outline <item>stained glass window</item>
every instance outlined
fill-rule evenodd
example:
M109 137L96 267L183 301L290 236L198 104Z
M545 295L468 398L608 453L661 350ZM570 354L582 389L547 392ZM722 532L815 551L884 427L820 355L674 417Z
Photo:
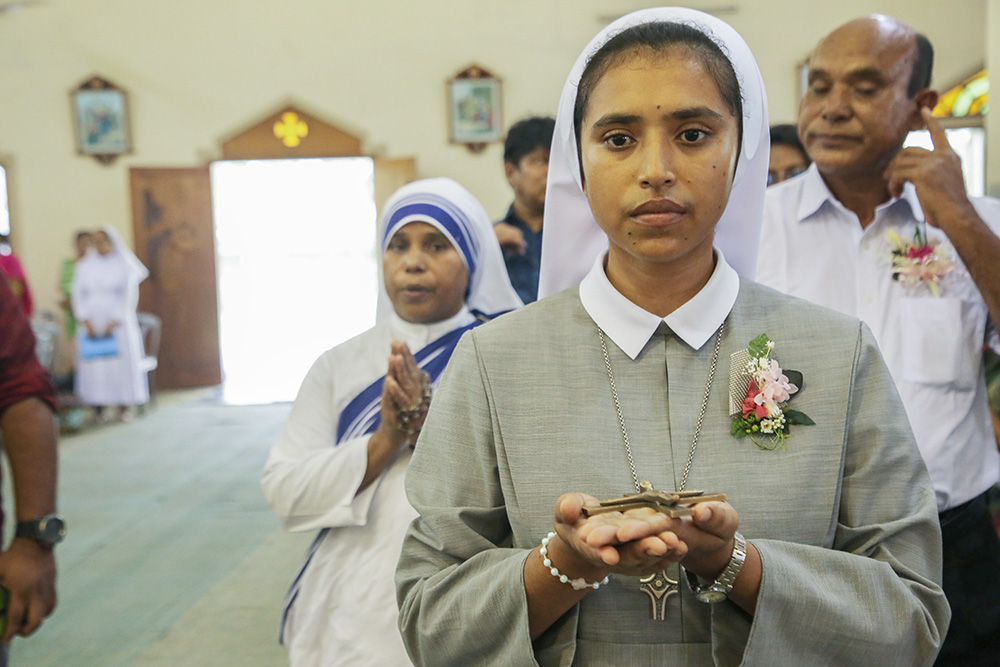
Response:
M962 117L984 115L988 112L989 84L988 74L986 70L982 70L941 95L934 111L936 117Z

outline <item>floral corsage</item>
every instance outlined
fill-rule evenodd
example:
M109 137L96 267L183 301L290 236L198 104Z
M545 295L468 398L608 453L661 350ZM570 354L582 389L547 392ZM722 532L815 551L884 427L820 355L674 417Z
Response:
M941 297L941 280L955 269L956 263L946 244L942 245L940 241L929 239L926 230L926 223L917 225L912 239L906 239L897 232L891 229L886 232L886 238L890 248L890 259L892 267L893 279L909 287L925 285L935 297Z
M783 449L792 425L815 425L814 421L802 412L788 408L788 403L801 388L803 383L802 374L797 371L782 369L776 360L770 356L775 343L765 334L761 334L751 341L747 349L733 354L731 359L730 394L731 434L738 438L747 436L759 447L766 450Z

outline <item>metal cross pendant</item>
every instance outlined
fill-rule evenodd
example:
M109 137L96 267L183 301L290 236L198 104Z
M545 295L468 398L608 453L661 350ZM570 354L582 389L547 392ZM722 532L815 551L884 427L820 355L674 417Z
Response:
M650 597L652 608L652 619L662 621L665 617L665 609L667 599L678 593L678 581L670 579L662 570L639 580L641 581L640 590Z

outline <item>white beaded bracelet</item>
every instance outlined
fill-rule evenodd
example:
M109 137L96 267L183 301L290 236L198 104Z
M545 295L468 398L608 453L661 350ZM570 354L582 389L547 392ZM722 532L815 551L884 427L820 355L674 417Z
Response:
M578 591L587 588L591 588L595 590L608 583L609 577L606 576L603 580L593 583L589 583L582 578L573 579L569 579L567 575L561 573L552 563L548 556L548 552L547 547L551 539L556 536L556 532L549 532L546 537L542 539L541 543L540 554L543 559L543 563L549 570L552 576L558 578L560 582L570 584L574 590Z

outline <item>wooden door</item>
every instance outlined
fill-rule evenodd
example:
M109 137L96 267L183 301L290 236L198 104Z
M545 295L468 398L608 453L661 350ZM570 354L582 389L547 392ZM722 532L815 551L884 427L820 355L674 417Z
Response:
M392 159L380 158L374 159L374 196L377 209L377 216L381 216L385 202L398 188L416 179L416 162L414 157Z
M159 388L187 388L217 385L221 383L216 264L210 178L208 168L131 168L130 174L135 252L149 269L150 277L140 285L139 311L153 312L162 319L162 334L155 382Z

